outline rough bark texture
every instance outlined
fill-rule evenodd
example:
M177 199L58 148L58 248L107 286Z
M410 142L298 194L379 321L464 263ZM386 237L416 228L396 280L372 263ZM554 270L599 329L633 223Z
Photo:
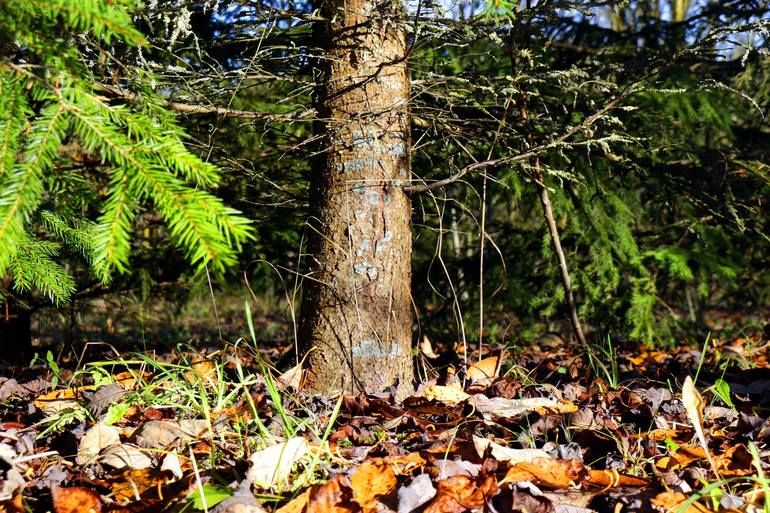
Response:
M315 128L322 139L321 150L313 162L310 277L305 280L300 337L311 368L311 386L319 392L378 392L394 386L399 396L412 388L411 338L412 334L410 200L399 186L410 177L408 104L409 78L405 60L407 51L405 34L391 21L400 15L399 3L388 0L327 0L320 7L323 16L329 21L318 26L317 40L326 51L322 67L324 75L315 101L320 120Z

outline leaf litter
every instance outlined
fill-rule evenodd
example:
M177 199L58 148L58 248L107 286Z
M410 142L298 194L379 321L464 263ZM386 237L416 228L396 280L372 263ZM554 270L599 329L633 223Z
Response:
M614 352L614 362L565 344L536 343L516 356L516 366L501 353L477 356L464 368L457 353L439 350L423 339L418 358L425 381L399 405L388 394L359 394L326 399L307 392L300 367L275 372L251 347L239 343L207 355L190 349L154 359L142 354L98 361L68 371L60 364L56 377L44 367L21 370L12 378L0 378L3 416L0 429L0 511L103 512L132 513L206 511L218 513L458 513L467 511L545 513L670 513L765 512L769 511L770 367L766 340L714 340L702 363L699 349L685 347L666 352L631 346Z

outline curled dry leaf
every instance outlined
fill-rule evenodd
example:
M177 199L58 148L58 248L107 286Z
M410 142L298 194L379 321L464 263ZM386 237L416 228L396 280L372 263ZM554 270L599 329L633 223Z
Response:
M644 487L649 485L649 480L620 473L614 470L589 470L588 478L586 479L585 483L596 487L607 488L630 487Z
M528 481L540 486L557 489L565 489L575 486L583 481L589 475L588 471L582 463L575 459L564 460L560 459L539 458L531 462L524 462L513 465L506 474L502 482L511 482Z
M202 435L208 433L209 424L206 420L188 419L184 419L179 421L163 420L152 420L145 423L137 429L134 435L137 445L144 448L165 449L173 445L185 444L196 439Z
M577 406L570 401L539 397L519 399L509 399L502 397L489 398L482 394L474 394L469 400L485 418L489 419L500 418L510 418L532 412L536 412L542 414L547 414L568 413L577 411Z
M377 510L376 498L387 495L394 491L397 485L396 476L391 466L385 460L379 459L366 461L360 465L350 478L350 482L353 493L354 501L360 505L364 512L369 513Z
M753 473L754 469L752 460L752 456L748 449L741 443L731 447L721 455L715 457L715 464L720 475L727 477L745 476Z
M514 464L522 462L530 462L538 458L544 458L548 459L552 457L545 451L538 449L517 449L509 448L493 442L487 439L473 435L473 442L477 452L480 457L484 455L488 449L492 457L499 461Z
M466 376L474 382L486 380L490 380L497 377L498 371L499 356L494 356L483 359L469 367L466 372Z
M277 377L276 379L283 387L287 388L291 387L299 390L302 386L304 381L304 377L302 365L298 364Z
M419 348L423 355L430 359L435 359L439 357L434 351L430 339L425 334L419 343Z
M82 391L87 390L92 390L93 386L78 388L58 389L39 396L33 401L33 405L42 411L47 415L54 415L67 410L76 409L79 405L77 399Z

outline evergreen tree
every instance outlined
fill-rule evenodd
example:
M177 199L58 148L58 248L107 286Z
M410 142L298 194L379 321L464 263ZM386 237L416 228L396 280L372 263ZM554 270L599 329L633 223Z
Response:
M123 78L116 72L112 77L99 74L103 60L114 57L116 50L139 49L145 39L133 26L128 1L78 0L31 1L7 0L0 11L0 33L6 35L0 73L0 276L6 276L4 294L38 292L57 304L65 301L75 292L75 282L67 265L60 260L63 248L79 253L99 281L108 284L114 272L124 273L131 269L130 257L135 220L152 206L163 221L173 242L184 252L187 260L199 270L209 266L218 271L237 262L237 253L253 233L247 219L206 190L220 183L219 169L187 150L183 131L150 88L153 78L149 73ZM110 99L116 89L125 92L120 100Z

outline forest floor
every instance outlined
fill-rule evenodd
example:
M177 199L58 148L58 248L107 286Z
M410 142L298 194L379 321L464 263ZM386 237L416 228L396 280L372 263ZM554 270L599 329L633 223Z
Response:
M585 350L552 335L539 337L517 353L495 351L485 354L424 339L414 357L420 381L414 395L397 405L387 394L321 398L304 391L299 368L276 370L269 365L286 347L259 351L245 338L211 352L178 347L163 354L144 352L120 354L94 345L83 358L59 359L51 354L29 366L7 367L0 381L0 511L105 512L321 513L378 512L458 513L468 511L546 513L637 512L696 513L770 510L770 336L759 328L750 334L712 337L698 345L667 350L606 343Z

